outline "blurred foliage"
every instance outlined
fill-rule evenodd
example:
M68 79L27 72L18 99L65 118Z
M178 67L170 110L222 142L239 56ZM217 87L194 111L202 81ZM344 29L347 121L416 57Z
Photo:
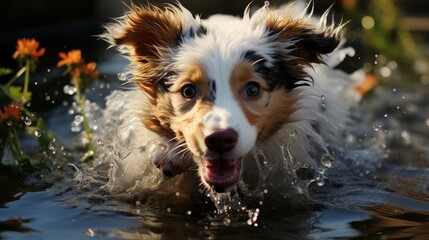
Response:
M380 84L408 86L417 83L428 84L424 82L416 81L427 78L429 71L428 57L419 48L422 43L417 41L405 24L403 14L394 1L388 0L371 0L367 1L351 0L342 0L341 5L344 11L345 19L351 20L348 26L349 34L349 39L356 39L360 41L357 51L359 55L365 63L363 66L367 72L375 74L380 80Z

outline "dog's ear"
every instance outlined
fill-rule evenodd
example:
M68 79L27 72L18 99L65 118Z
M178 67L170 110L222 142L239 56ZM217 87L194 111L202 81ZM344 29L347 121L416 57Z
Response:
M117 22L105 26L106 32L102 37L113 46L116 46L121 52L127 56L130 62L129 69L133 76L129 81L137 83L139 87L148 97L150 101L154 104L156 103L157 94L159 86L157 84L163 70L161 63L162 52L169 48L173 47L179 43L182 29L182 13L181 9L171 5L162 8L151 5L145 6L141 6L131 5L129 12L124 16L118 19Z
M331 52L338 46L341 40L341 27L327 26L317 26L310 22L308 18L298 19L292 18L290 14L285 14L281 16L276 16L274 14L267 16L267 27L275 41L281 42L280 46L284 47L290 56L294 57L301 64L306 65L310 65L310 63L323 63L323 59L322 56Z
M120 50L127 54L135 60L142 61L149 61L158 56L160 47L171 47L177 43L179 39L182 26L181 25L181 13L180 9L171 6L163 8L159 8L154 6L146 6L138 7L132 4L130 11L117 22L106 27L107 33L107 41L114 45L118 46Z

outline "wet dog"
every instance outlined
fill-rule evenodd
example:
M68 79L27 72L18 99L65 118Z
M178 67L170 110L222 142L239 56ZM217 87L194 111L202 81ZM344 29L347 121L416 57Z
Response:
M328 12L317 21L308 13L311 8L311 3L304 9L297 10L293 5L272 10L266 5L251 14L250 8L245 10L243 18L217 15L205 20L193 15L181 5L151 6L132 6L126 15L106 27L106 40L127 56L130 62L126 72L130 77L128 81L134 83L142 94L132 100L130 104L142 106L134 117L139 119L141 127L155 134L158 143L149 148L151 161L167 176L172 177L187 171L195 171L203 185L218 192L228 191L243 179L260 179L265 166L269 166L270 171L287 172L283 176L293 175L292 169L309 167L317 173L323 157L330 157L327 148L330 140L335 139L338 128L344 121L344 112L335 99L329 99L329 92L336 87L326 75L331 59L329 54L337 52L342 38L342 25L326 24Z

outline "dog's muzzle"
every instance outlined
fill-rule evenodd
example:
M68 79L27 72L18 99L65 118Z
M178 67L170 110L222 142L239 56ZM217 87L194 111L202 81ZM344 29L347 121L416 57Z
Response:
M217 129L205 138L205 144L207 147L216 157L202 157L201 161L202 167L202 176L206 182L208 184L213 187L216 192L225 192L230 187L237 183L239 179L241 167L241 157L232 159L228 157L227 153L234 149L238 140L238 135L236 131L232 129Z

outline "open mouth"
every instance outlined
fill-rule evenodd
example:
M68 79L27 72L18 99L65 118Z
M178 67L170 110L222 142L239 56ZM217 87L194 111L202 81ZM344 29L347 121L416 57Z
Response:
M225 159L221 158L211 159L201 158L202 168L202 176L205 182L211 186L217 192L224 192L230 187L237 183L239 179L241 167L241 158L231 159Z

